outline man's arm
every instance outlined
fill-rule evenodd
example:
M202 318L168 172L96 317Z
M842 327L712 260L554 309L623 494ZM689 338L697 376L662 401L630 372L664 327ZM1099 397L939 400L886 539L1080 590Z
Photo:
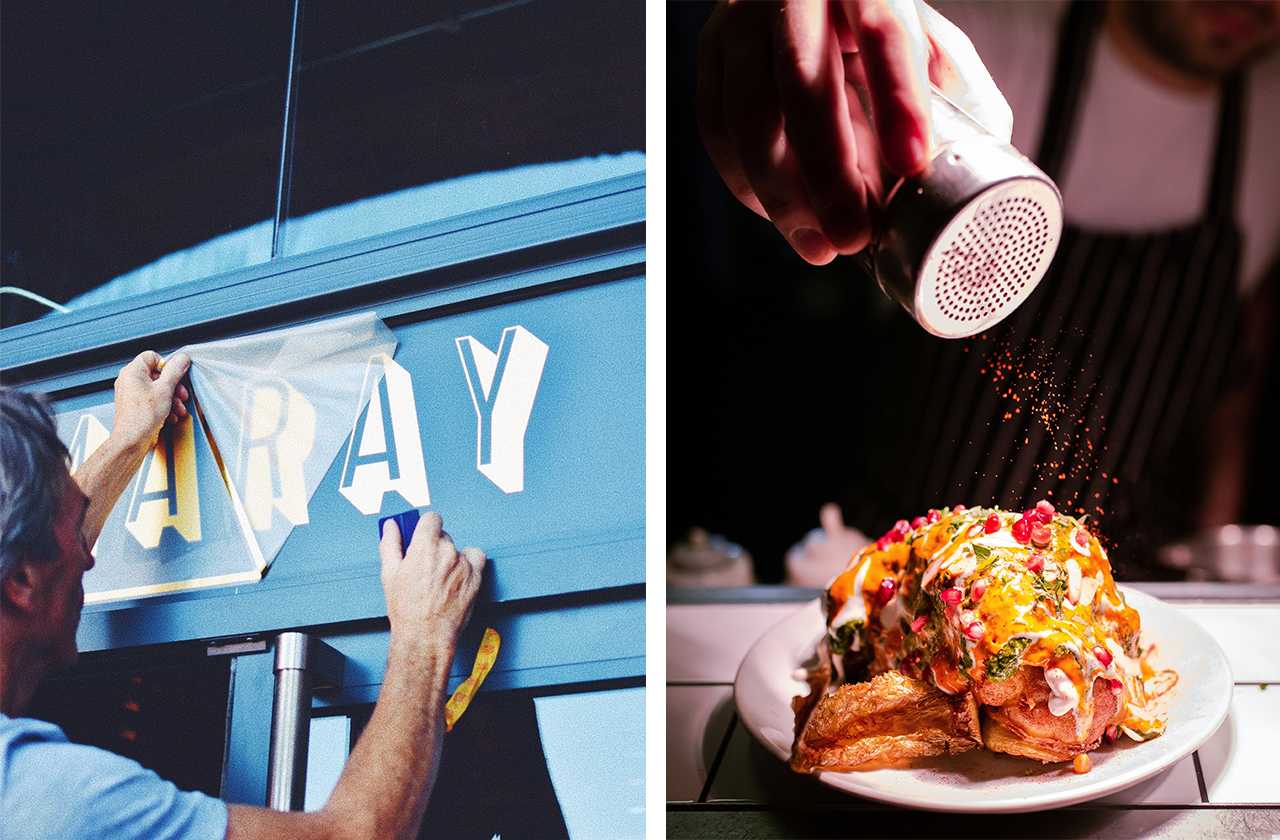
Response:
M185 402L190 396L180 381L189 368L190 360L185 354L177 354L166 363L154 351L145 351L123 368L115 381L115 418L110 436L75 472L74 479L89 500L82 531L86 544L93 547L110 512L149 451L154 446L165 421L175 423L188 415Z
M391 629L386 675L377 705L327 804L319 812L281 812L241 805L229 805L227 840L254 840L286 836L309 840L337 838L413 838L417 834L437 772L443 736L445 691L459 631L465 624L481 580L485 557L477 548L457 551L436 513L424 514L407 552L402 555L399 531L391 521L386 525L380 546L382 577Z

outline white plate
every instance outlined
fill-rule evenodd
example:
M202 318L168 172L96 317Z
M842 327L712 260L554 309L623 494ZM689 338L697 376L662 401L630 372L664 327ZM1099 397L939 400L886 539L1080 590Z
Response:
M1093 769L1083 776L1073 773L1069 764L1047 765L1031 760L977 749L960 755L923 759L913 767L851 772L821 772L817 778L830 786L876 800L923 809L960 812L1022 812L1063 806L1110 794L1144 780L1175 764L1209 739L1227 716L1233 688L1229 665L1221 648L1196 622L1154 597L1122 586L1127 602L1141 614L1143 643L1157 643L1156 663L1178 670L1179 680L1170 697L1168 729L1162 736L1141 744L1122 737L1116 746L1104 746L1090 754ZM811 656L825 628L817 599L769 629L752 647L739 668L735 682L735 701L745 727L782 761L790 758L794 727L790 698L807 692L806 684L794 675Z

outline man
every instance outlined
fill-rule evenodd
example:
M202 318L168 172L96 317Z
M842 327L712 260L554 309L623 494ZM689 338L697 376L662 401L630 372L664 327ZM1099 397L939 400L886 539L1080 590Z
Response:
M68 743L57 726L20 717L46 673L76 663L76 631L83 603L82 575L95 564L90 551L113 505L166 424L186 417L187 388L180 383L190 363L181 353L166 362L149 350L124 367L115 383L115 421L110 437L72 477L45 403L31 394L0 387L0 838L230 838L403 838L416 837L440 759L447 674L481 580L486 556L476 548L457 551L435 512L424 515L406 552L394 523L387 525L379 548L390 629L388 663L381 697L325 808L313 813L285 813L225 803L196 792L183 792L131 761L102 750Z
M1065 511L1092 516L1119 546L1121 561L1151 563L1156 546L1199 528L1239 521L1251 424L1267 350L1267 309L1254 303L1280 253L1280 198L1270 154L1280 140L1280 2L968 2L939 4L942 13L910 0L796 0L782 3L727 3L717 6L701 35L696 106L704 144L725 184L744 205L773 223L795 253L820 266L868 246L885 185L880 178L920 174L933 154L927 91L933 84L1031 157L1058 183L1065 201L1066 229L1050 272L1017 312L973 342L950 342L927 336L906 318L880 324L869 303L864 328L885 360L858 375L857 394L877 401L860 439L875 443L847 504L864 529L947 504L992 504L1018 510L1048 496ZM1002 363L1015 373L998 389L990 371Z

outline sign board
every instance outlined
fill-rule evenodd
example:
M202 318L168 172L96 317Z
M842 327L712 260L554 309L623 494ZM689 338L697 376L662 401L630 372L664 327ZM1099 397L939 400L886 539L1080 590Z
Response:
M628 546L643 533L643 318L643 283L638 280L397 326L395 352L371 352L344 376L351 381L349 411L331 454L305 453L310 424L308 388L294 386L278 365L237 381L237 391L216 387L217 411L193 364L193 393L204 421L179 425L174 460L158 447L147 485L141 485L141 470L112 513L96 552L97 564L84 580L90 603L256 580L269 567L267 585L289 586L357 575L376 578L376 519L411 507L439 510L457 544L476 544L488 551L496 574L504 556L520 556L522 582L536 561L540 592L554 590L556 577L570 573L554 558L567 547L606 546L588 574L605 586L642 580L642 557L628 558L626 574L610 573L608 545L625 536ZM155 511L163 493L194 485L199 494L198 538L192 522L172 517L153 520L161 541L140 541L125 523L134 486ZM106 437L111 406L64 404L58 430L74 452ZM297 460L318 462L317 478L299 483L288 472ZM286 521L289 529L274 550L261 536ZM523 597L499 581L496 597ZM211 413L236 418L231 424L212 422ZM320 411L315 429L332 433ZM260 564L246 532L262 546ZM192 456L183 447L189 425Z

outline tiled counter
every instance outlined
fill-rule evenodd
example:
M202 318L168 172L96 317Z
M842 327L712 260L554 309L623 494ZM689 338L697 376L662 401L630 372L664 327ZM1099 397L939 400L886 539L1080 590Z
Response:
M1137 586L1177 606L1207 629L1227 652L1236 682L1229 717L1215 735L1195 753L1154 778L1106 798L1053 812L992 816L912 812L848 795L790 771L752 737L740 723L733 702L733 681L739 664L759 635L817 594L813 591L766 587L738 590L669 593L667 615L667 820L669 837L926 836L1272 837L1280 832L1280 588L1193 584L1154 584Z

